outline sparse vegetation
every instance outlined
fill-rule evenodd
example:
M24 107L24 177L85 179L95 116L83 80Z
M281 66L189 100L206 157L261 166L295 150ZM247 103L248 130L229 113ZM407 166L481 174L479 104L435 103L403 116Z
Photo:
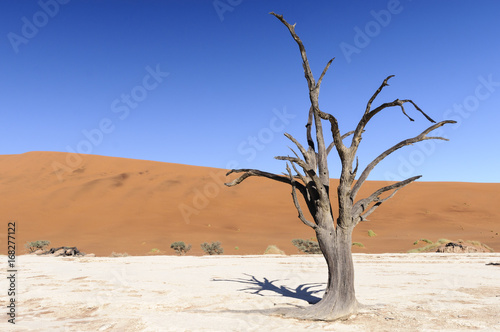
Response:
M321 251L318 243L315 241L303 239L293 239L292 242L300 251L309 254L321 254Z
M368 233L369 238L370 237L374 237L378 235L372 230L369 230Z
M469 241L471 240L465 241L460 241L459 239L459 243L467 243L474 245L478 247L482 247L491 252L494 252L493 248L492 248L485 244L478 241Z
M210 244L206 242L201 244L201 247L204 252L210 255L219 255L223 254L224 251L222 247L221 246L221 242L217 241L218 242L213 242Z
M125 253L120 253L112 252L110 256L111 257L128 257L129 255L128 253L124 252Z
M268 254L272 255L276 254L277 255L285 255L285 252L277 247L276 245L269 245L266 249L264 253L264 254Z
M492 248L478 241L469 241L471 240L465 241L461 239L455 241L451 241L447 239L440 239L433 244L432 241L425 239L421 239L414 242L414 245L418 244L420 241L425 242L430 244L423 247L413 249L408 251L408 253L434 252L443 245L450 244L452 245L455 244L462 246L473 246L478 247L478 250L482 248L488 251L493 252Z
M444 239L440 239L436 242L434 243L431 241L427 239L423 239L416 241L416 244L414 242L414 246L415 245L419 243L419 241L425 242L429 244L423 247L413 249L408 251L408 253L412 253L429 252L435 251L438 247L444 244L451 242L450 240Z
M409 250L408 253L417 253L424 252L435 251L436 248L440 246L440 244L434 243L435 244L430 244L424 247L417 248Z
M491 252L494 252L494 249L483 243L481 243L481 246L485 248Z
M25 246L29 253L35 252L36 251L40 249L43 250L50 244L50 241L46 240L36 240L38 241L27 242L25 245Z
M179 255L185 255L191 248L192 247L190 243L187 247L185 243L181 241L176 241L178 242L173 242L170 247L171 248Z
M429 244L433 244L433 242L427 239L421 239L417 240L412 244L415 245L419 244L419 242L424 242Z
M352 244L353 246L357 246L361 248L365 248L365 247L362 243L358 242L353 242Z
M156 248L154 248L150 250L149 254L156 254L160 253L160 249Z

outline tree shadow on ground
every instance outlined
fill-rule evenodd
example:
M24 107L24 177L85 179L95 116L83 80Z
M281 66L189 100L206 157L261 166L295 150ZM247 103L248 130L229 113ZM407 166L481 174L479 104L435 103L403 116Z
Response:
M311 290L311 289L325 284L321 283L317 283L303 284L298 286L294 289L283 285L279 286L275 284L280 279L270 280L265 277L261 280L249 274L244 274L250 278L220 279L213 278L212 281L235 282L249 285L249 287L240 289L237 291L244 291L251 294L255 294L261 296L266 296L260 292L266 291L270 291L285 297L298 299L306 301L310 304L314 304L320 301L321 298L313 295L324 291L324 289Z

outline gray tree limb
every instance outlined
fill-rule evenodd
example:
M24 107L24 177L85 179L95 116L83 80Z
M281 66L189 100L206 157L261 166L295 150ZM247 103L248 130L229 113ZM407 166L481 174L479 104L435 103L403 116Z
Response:
M362 133L365 127L371 118L383 110L387 108L399 106L401 109L403 114L408 117L410 121L414 121L406 112L403 105L406 103L411 103L419 112L423 114L426 119L435 124L435 121L424 112L422 110L418 105L411 100L407 99L401 100L397 99L392 102L384 103L373 110L371 110L371 105L375 99L385 86L388 86L388 80L395 75L390 75L385 79L381 85L372 96L368 102L365 111L356 128L351 143L351 147L355 152L361 140Z
M313 75L310 68L306 53L305 48L301 40L295 32L295 24L291 25L283 18L283 15L279 15L273 12L269 13L274 16L280 20L288 29L293 38L296 42L299 47L300 52L302 58L305 77L308 83L309 89L311 91L315 89L316 85Z
M232 181L224 184L229 187L238 185L246 179L252 176L264 177L273 180L291 185L291 181L288 177L279 175L254 169L233 169L226 173L226 177L227 176L233 173L243 173L241 176Z
M350 196L353 202L358 192L362 185L366 180L371 171L375 168L376 165L389 155L401 148L424 140L435 139L447 140L446 138L440 137L427 137L426 135L432 131L446 124L451 123L456 123L456 121L450 120L445 120L447 121L442 121L431 126L425 130L420 134L412 138L407 139L400 142L388 149L382 153L371 162L363 171L355 184L352 189Z
M306 225L314 229L318 226L306 219L304 215L301 207L297 197L295 188L296 182L293 177L290 168L288 164L287 164L286 168L291 182L292 188L292 196L294 204L298 212L298 216L301 221Z
M368 207L371 203L376 202L383 203L379 196L383 193L395 189L399 189L420 178L421 176L420 174L419 176L415 176L388 186L383 187L379 189L366 198L360 200L355 203L352 208L352 213L351 213L353 220L356 220Z

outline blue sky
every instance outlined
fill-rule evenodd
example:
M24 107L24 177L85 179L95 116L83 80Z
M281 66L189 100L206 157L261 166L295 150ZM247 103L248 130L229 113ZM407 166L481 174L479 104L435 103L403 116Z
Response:
M500 26L498 22L500 3L496 1L347 1L234 0L206 1L49 0L33 1L4 0L0 4L0 133L0 154L16 154L31 151L67 151L224 168L253 168L282 173L285 164L272 158L277 155L288 155L291 143L282 134L287 131L305 144L305 124L309 108L307 90L298 49L285 27L268 12L282 13L290 23L297 22L296 31L304 42L316 79L331 56L336 58L322 84L319 104L323 110L338 117L342 133L354 129L370 97L387 75L396 75L373 105L398 99L412 99L435 120L454 119L459 124L443 127L441 134L449 138L451 142L429 141L408 147L390 156L373 171L370 180L394 180L422 174L424 181L500 182L500 164L498 126L500 118ZM405 110L417 121L411 122L396 108L386 110L370 122L359 151L360 167L364 166L384 150L403 139L417 135L431 124L408 105ZM331 178L339 175L338 157L333 152L330 157Z

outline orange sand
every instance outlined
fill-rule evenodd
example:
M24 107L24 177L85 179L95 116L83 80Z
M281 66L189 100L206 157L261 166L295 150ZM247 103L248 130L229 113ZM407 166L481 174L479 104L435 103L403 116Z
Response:
M106 257L113 252L144 255L156 248L163 254L175 254L169 245L176 240L194 245L189 254L202 255L201 242L221 241L226 254L262 254L269 244L274 244L289 254L296 254L297 250L291 243L292 238L313 238L314 232L299 220L291 199L289 186L264 179L251 178L233 189L223 186L226 170L166 163L89 155L79 156L55 152L32 152L24 154L0 156L0 211L3 221L2 233L6 233L8 220L16 221L16 241L19 254L23 253L26 241L51 240L51 246L76 246L82 251ZM369 217L370 221L358 224L354 232L353 241L363 243L366 248L353 247L353 251L366 253L403 252L413 248L413 241L423 238L435 241L441 238L471 240L478 240L496 249L500 250L500 208L500 183L487 183L417 182L399 191L394 198L386 202ZM367 182L357 198L361 198L388 183L384 182ZM6 236L0 238L0 253L5 254L7 249ZM68 156L73 164L58 173L56 165L66 165ZM367 230L372 230L378 235L370 238ZM332 189L337 181L332 180Z

